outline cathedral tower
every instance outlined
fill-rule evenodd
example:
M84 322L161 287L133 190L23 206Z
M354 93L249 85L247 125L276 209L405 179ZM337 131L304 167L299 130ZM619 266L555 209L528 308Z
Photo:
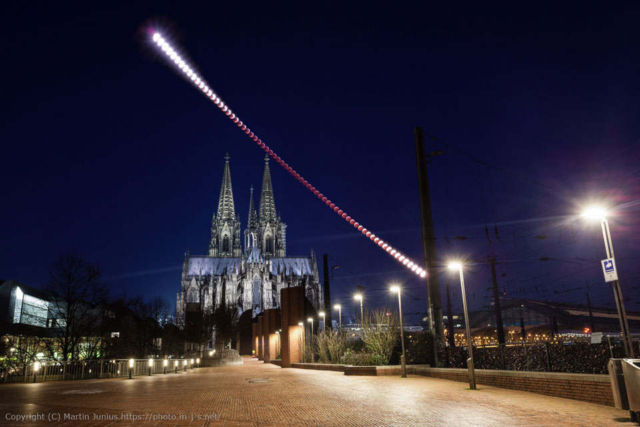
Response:
M233 194L229 162L230 157L226 153L222 184L219 199L217 213L213 215L211 229L211 237L209 247L209 255L219 257L240 257L242 254L240 232L240 222L239 217L235 211Z
M276 211L269 164L269 157L265 155L265 165L260 202L258 227L259 231L259 247L262 253L266 257L282 257L286 256L286 225L281 220Z
M254 206L253 187L252 185L250 189L249 210L247 227L244 232L245 240L245 254L248 255L251 251L252 248L260 246L258 244L259 229L258 216Z

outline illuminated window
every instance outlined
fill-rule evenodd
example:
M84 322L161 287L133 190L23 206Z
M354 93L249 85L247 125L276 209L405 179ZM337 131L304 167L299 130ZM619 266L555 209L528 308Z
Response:
M48 327L48 322L49 302L47 301L24 294L20 288L16 288L13 321L14 323L24 324L41 327Z

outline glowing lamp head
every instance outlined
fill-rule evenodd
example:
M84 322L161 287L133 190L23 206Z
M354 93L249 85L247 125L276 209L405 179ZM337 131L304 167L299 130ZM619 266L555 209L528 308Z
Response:
M166 359L163 360L163 365L164 367L168 366L168 360Z
M325 317L325 313L324 311L320 311L318 314L320 315L318 316Z
M187 362L188 364L187 360L184 360L183 362L183 366L187 366Z
M39 370L41 366L40 362L36 361L33 366L33 368L34 372L40 371Z
M310 323L313 323L313 319L314 318L310 317L306 320Z
M361 293L357 293L354 295L354 299L358 301L362 301L363 299L363 295Z
M400 293L401 291L401 289L399 285L394 285L390 286L390 291L393 293Z
M304 326L303 322L299 322L298 325L298 326L303 327Z
M194 359L191 359L190 362L190 364L193 364L194 363Z
M177 359L174 363L174 366L177 367L179 366L179 362Z
M198 364L200 363L200 359L198 357L196 360L197 365Z
M129 359L128 363L129 367L129 368L133 368L134 367L134 363L135 363L134 359Z
M463 266L463 264L459 261L452 261L447 264L448 269L452 271L461 271Z
M339 304L335 304L334 307L335 310L339 310L341 309L341 305Z
M149 367L153 367L154 361L151 357L149 360L148 358L148 365Z
M582 217L587 219L594 220L604 220L608 213L606 209L600 206L590 206L585 209L581 214Z

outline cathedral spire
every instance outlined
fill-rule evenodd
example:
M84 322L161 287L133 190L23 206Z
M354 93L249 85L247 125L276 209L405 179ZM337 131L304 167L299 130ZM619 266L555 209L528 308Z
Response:
M233 194L229 163L230 157L228 153L225 156L225 163L222 183L218 205L217 216L218 221L231 220L235 219L235 212Z
M260 221L271 221L276 220L276 211L269 165L269 159L268 155L265 155L265 167L264 171L260 204L260 213L259 211Z
M257 213L254 206L254 199L253 194L254 190L252 185L250 188L249 213L248 218L248 228L257 228L258 224L258 218Z

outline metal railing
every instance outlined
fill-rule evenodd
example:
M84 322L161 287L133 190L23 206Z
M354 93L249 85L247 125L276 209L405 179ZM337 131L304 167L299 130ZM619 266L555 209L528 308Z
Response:
M43 382L50 381L129 377L178 373L200 367L200 359L112 359L108 360L58 361L39 361L20 366L0 368L0 383Z

